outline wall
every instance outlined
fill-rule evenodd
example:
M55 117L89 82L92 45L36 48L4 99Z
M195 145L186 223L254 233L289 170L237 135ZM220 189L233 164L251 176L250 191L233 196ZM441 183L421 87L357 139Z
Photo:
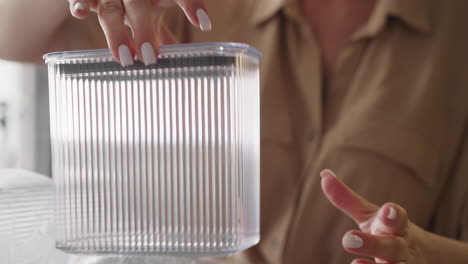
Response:
M0 168L23 168L39 172L43 174L50 175L50 142L49 135L48 102L47 75L45 66L41 66L2 61L0 59Z

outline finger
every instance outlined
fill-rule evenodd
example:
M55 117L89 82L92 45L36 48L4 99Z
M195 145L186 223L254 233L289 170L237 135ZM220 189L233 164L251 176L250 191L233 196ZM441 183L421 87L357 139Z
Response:
M375 262L367 259L356 259L352 261L351 264L375 264Z
M351 262L351 264L379 264L375 262L367 259L363 259L359 258L361 259L356 259ZM388 264L406 264L406 262L385 262Z
M402 236L406 236L409 222L408 215L405 209L397 204L391 203L386 203L378 210L377 217L378 221L375 222L371 228L371 234L388 234Z
M73 16L79 19L85 19L90 13L91 8L95 7L97 1L93 0L69 0L70 11Z
M174 35L167 27L163 22L160 27L160 35L159 33L160 39L160 43L164 45L176 44L180 42L178 40Z
M343 246L345 250L353 254L376 258L390 262L403 262L407 260L409 256L407 241L398 236L386 235L373 235L358 231L350 231L345 234L342 241Z
M126 16L132 29L134 41L138 58L147 65L156 63L156 56L159 50L159 44L156 35L156 31L157 23L155 23L156 19L152 4L149 0L123 0Z
M123 66L131 65L135 62L133 61L134 53L134 47L126 27L124 24L124 9L120 0L99 0L97 10L100 24L106 36L109 48L110 48L113 56Z
M184 12L186 16L193 25L199 27L203 31L210 31L212 28L211 20L209 18L206 6L205 5L204 0L176 0L177 4L181 7Z
M367 220L375 214L379 209L376 205L371 203L354 192L337 178L333 172L329 170L325 170L321 172L322 179L321 183L322 189L324 193L331 203L340 210L355 220L359 224Z

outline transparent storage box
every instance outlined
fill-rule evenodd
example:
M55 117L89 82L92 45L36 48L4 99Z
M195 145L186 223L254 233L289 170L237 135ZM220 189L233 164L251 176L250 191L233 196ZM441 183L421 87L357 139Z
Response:
M162 46L157 64L146 66L137 61L133 66L122 67L113 61L108 50L97 50L53 53L45 55L49 73L53 175L56 191L56 214L57 230L56 247L74 253L139 255L156 254L209 256L230 254L255 245L259 239L259 51L244 44L224 43L206 43Z

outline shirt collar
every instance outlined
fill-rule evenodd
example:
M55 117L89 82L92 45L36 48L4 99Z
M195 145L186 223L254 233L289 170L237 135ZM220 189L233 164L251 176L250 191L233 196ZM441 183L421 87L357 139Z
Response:
M389 17L393 17L398 19L411 28L417 31L425 33L429 33L432 29L430 18L430 12L428 0L378 0L377 6L375 8L373 13L366 24L354 34L353 39L364 37L373 37L384 29Z
M430 32L432 28L430 18L430 12L428 0L379 0L387 5L387 15L399 17L401 19L410 26L420 31L425 32Z
M406 24L416 30L423 32L430 32L432 28L430 21L430 12L428 0L377 0L377 5L367 24L356 34L374 35L384 28L389 17L394 17L398 18ZM272 17L285 7L291 7L297 10L296 6L294 6L295 0L254 0L255 4L254 6L252 20L254 24L259 24L264 22Z

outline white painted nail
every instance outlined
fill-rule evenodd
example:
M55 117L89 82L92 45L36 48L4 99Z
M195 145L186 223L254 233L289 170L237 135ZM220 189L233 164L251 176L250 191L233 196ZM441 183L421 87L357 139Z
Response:
M363 246L364 242L362 238L356 235L350 234L346 234L343 239L343 247L355 249L360 248Z
M212 28L211 22L206 12L201 8L199 8L196 12L197 17L199 22L200 27L202 31L210 31Z
M76 2L73 7L73 12L76 13L79 11L81 11L85 10L85 6L84 4L80 2Z
M397 212L395 208L391 207L390 207L388 216L386 217L390 220L395 220L397 216Z
M150 43L146 42L144 43L143 43L141 47L141 51L143 59L144 64L147 65L153 64L156 63L156 58L155 53L153 47Z
M322 172L325 173L327 173L332 175L332 176L336 177L336 174L332 171L330 169L326 169Z
M124 66L133 65L134 63L134 61L132 57L129 49L128 46L124 45L120 45L118 49L121 65Z

